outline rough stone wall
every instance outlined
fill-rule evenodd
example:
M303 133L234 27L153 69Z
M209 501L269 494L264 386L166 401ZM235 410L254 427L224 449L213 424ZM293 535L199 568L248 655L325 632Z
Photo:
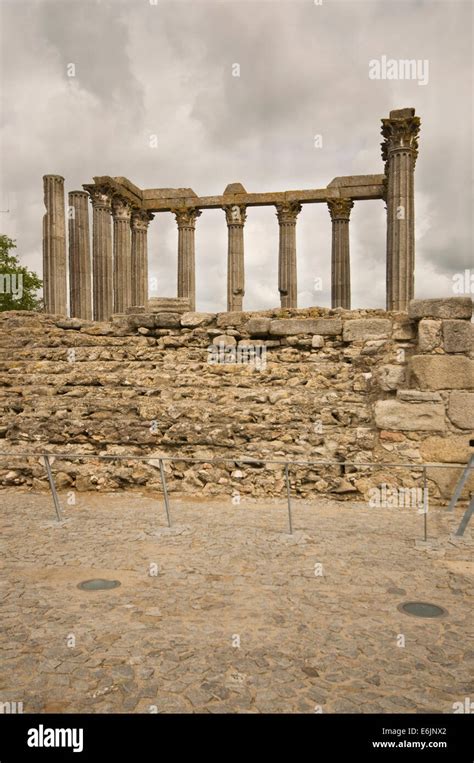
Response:
M471 299L413 300L408 313L388 313L382 310L300 309L215 314L164 312L115 316L111 323L96 323L44 314L18 312L0 313L0 452L39 452L147 455L149 460L112 462L89 459L80 462L57 457L53 467L59 487L77 491L159 485L158 456L187 456L205 459L223 457L235 459L231 464L165 462L169 490L230 495L280 495L284 490L283 464L269 464L265 469L259 459L323 460L417 464L422 462L467 463L474 426L474 363L472 351ZM302 497L323 493L362 498L373 484L420 486L420 472L408 469L337 466L291 467L291 489ZM39 458L0 458L0 486L47 487L43 464ZM429 468L430 497L445 497L451 494L460 470ZM247 346L265 348L259 367L238 355ZM208 347L219 349L217 359Z

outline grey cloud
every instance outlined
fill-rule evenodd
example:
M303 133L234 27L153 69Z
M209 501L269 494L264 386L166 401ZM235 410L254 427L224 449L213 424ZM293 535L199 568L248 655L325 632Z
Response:
M190 186L201 195L221 193L229 182L241 181L250 192L325 186L334 176L381 172L380 119L391 109L413 104L423 120L416 173L417 205L417 294L451 294L452 274L472 265L472 105L470 61L472 8L466 3L414 2L325 2L319 7L306 0L161 1L154 7L146 0L38 0L34 3L4 3L4 84L10 106L1 135L5 187L17 200L9 215L2 215L3 230L18 239L18 251L29 265L41 271L42 173L59 172L65 176L67 191L80 186L97 174L125 175L142 187ZM384 306L385 277L385 216L383 202L362 202L353 209L351 223L353 306ZM330 222L325 205L305 205L298 221L298 271L300 304L329 304ZM278 226L273 209L250 210L246 227L246 307L270 307L278 304L277 279ZM207 309L225 308L226 228L223 212L204 212L197 225L196 239L198 306ZM176 288L176 225L171 215L161 215L152 224L150 234L150 270L158 278L158 294L172 296ZM430 83L423 88L412 82L369 81L368 61L382 55L430 60ZM65 66L72 61L78 67L75 81L66 82ZM313 292L314 277L323 277L323 292ZM149 149L149 134L158 134L158 149ZM241 78L232 78L231 64L241 64ZM314 148L315 133L323 136L323 149Z

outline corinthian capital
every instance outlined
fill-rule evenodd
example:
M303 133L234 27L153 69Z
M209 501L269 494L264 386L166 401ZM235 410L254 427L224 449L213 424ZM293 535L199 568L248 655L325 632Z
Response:
M297 216L301 210L302 206L299 202L284 202L276 205L275 204L277 212L276 212L279 224L295 224Z
M196 219L202 214L200 210L194 208L188 207L190 208L177 208L172 210L175 216L177 222L178 228L185 227L195 228Z
M129 221L131 216L131 208L129 203L120 196L115 196L112 200L112 207L113 215L114 219L124 221Z
M381 133L385 141L381 144L383 161L387 161L390 153L396 151L412 151L415 161L418 154L418 137L421 122L420 118L414 115L414 109L412 116L393 117L382 119L382 128Z
M111 211L111 204L112 200L110 194L106 188L91 186L84 186L88 192L94 209L103 209L109 212Z
M132 229L138 231L142 231L146 232L148 228L150 221L154 218L153 214L145 210L140 209L132 210L131 219L131 223Z
M246 206L234 204L234 205L223 206L225 212L227 225L243 225L246 220Z
M350 213L352 208L354 204L352 200L348 198L344 198L342 199L336 199L328 200L327 202L331 219L332 221L339 220L344 220L348 221L350 217Z

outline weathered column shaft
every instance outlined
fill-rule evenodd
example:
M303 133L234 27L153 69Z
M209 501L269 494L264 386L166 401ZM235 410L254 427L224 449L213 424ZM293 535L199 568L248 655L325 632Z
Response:
M89 190L93 207L92 270L93 292L93 318L97 321L109 321L113 312L113 269L112 244L111 197L101 189L94 188Z
M124 313L126 309L131 306L132 301L131 278L131 229L130 225L131 211L129 204L119 197L115 197L112 202L113 226L114 230L113 247L114 258L113 265L114 307L114 313Z
M245 206L237 205L224 207L228 229L227 297L227 311L242 311L243 307L243 298L245 291L244 250L244 226L246 218L246 211Z
M390 112L390 119L383 119L382 135L386 138L382 146L382 157L385 161L387 218L387 309L406 311L410 300L414 297L415 235L414 194L414 170L417 154L420 119L414 115L414 109L404 109Z
M349 225L350 212L353 206L352 199L339 199L327 201L332 223L332 243L331 266L331 306L350 309L351 303L350 260Z
M177 296L190 299L190 309L194 312L196 303L195 294L196 290L195 283L195 225L197 217L202 214L199 210L192 208L174 210L178 228L178 259Z
M148 256L147 235L149 222L153 219L153 215L143 210L132 212L131 223L131 270L131 298L133 306L142 306L147 307L148 303Z
M279 227L279 289L282 308L297 307L297 271L296 248L296 219L298 214L301 210L301 205L297 202L287 202L276 205Z
M67 268L64 191L64 178L56 175L44 175L43 181L46 212L43 218L43 290L45 309L47 313L67 315Z
M68 210L69 226L69 275L70 313L71 317L76 317L88 320L92 320L92 292L89 225L89 214L88 205L89 195L83 191L73 191L68 194L69 206Z

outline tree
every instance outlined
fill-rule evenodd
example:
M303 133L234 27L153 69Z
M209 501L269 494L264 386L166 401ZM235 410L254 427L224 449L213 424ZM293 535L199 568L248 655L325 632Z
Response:
M36 293L42 286L42 282L36 274L20 264L18 256L9 252L16 247L16 243L3 233L0 237L0 311L19 310L37 311L42 309L43 305L42 299L37 297Z

